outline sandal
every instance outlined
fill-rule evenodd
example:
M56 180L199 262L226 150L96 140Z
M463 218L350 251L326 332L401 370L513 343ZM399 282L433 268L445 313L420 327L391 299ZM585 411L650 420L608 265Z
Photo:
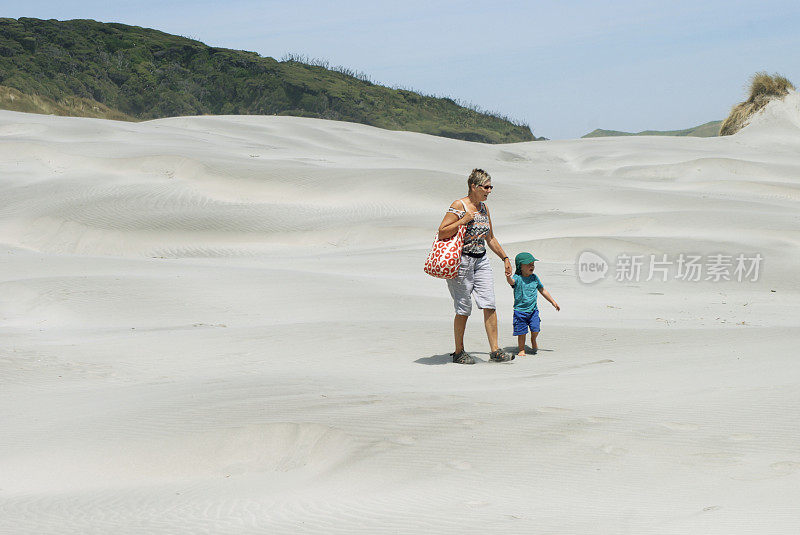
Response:
M496 362L507 362L515 359L514 355L509 354L505 352L501 349L494 350L490 354L490 360Z
M465 364L475 364L474 358L463 350L458 353L453 353L451 354L454 363Z

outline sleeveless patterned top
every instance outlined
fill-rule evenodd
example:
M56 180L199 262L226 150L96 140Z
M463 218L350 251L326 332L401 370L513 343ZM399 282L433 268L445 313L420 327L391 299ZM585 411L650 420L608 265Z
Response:
M490 231L490 227L488 213L484 203L481 203L478 212L476 212L474 218L466 226L466 231L464 237L464 245L461 253L474 257L481 257L485 255L486 251L485 239L488 235ZM451 207L447 212L455 214L459 219L465 215L466 210L458 210ZM461 201L465 209L466 205Z

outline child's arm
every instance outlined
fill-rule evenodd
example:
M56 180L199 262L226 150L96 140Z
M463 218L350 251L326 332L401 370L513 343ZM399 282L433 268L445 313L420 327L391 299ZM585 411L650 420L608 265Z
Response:
M542 296L552 304L557 311L560 311L560 307L558 304L552 297L546 289L540 286L538 289Z
M506 275L507 282L508 282L511 287L514 287L515 285L515 281L512 275Z

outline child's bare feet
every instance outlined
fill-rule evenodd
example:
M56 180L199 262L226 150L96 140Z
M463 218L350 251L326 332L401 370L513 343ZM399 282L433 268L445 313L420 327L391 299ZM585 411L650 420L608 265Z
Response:
M526 354L525 350L526 346L525 342L526 342L527 333L522 335L518 335L518 351L517 356L518 356L522 357L527 355Z

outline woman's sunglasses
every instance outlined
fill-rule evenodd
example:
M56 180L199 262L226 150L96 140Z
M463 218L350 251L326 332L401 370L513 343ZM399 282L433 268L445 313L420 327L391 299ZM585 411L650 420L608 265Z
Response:
M485 186L487 185L481 185L478 187L480 187L487 191L491 191L493 188L493 186L491 185Z

